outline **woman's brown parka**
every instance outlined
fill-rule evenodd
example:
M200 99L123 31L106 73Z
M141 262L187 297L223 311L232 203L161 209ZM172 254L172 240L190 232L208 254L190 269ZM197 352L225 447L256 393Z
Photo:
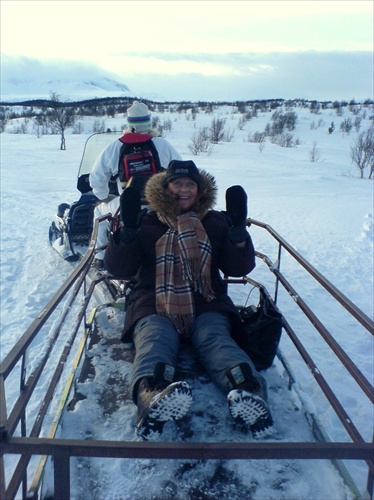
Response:
M164 233L168 230L168 226L159 220L157 213L169 217L176 217L179 213L179 207L175 199L165 187L165 171L151 177L147 183L145 193L150 209L142 218L136 239L126 244L119 241L119 234L114 234L107 248L104 261L106 269L116 277L134 281L134 288L129 297L122 340L131 340L131 331L136 321L149 314L157 314L155 302L155 273L156 263L155 244ZM211 302L206 302L200 293L194 293L195 309L196 316L206 311L217 311L229 314L233 320L237 317L237 310L227 292L227 286L222 280L222 275L238 277L248 274L255 266L255 255L253 245L249 235L244 248L239 248L228 239L228 222L225 214L212 209L215 203L217 189L214 178L204 171L200 170L200 186L197 201L192 210L197 213L210 241L212 249L211 278L211 284L216 298Z

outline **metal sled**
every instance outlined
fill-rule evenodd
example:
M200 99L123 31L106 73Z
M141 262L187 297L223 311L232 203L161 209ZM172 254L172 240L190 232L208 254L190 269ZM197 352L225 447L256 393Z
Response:
M315 442L283 442L279 441L253 442L148 442L59 438L59 428L72 397L95 327L95 316L98 309L108 303L117 308L125 301L126 285L103 273L97 273L91 265L95 255L95 242L98 226L96 221L86 254L66 281L45 306L2 362L0 368L0 431L1 437L0 498L43 498L43 476L49 456L53 459L48 463L51 468L53 498L70 499L71 459L77 457L127 458L211 460L215 459L262 460L266 459L331 460L349 488L354 498L372 498L374 471L373 442L365 440L348 411L342 404L311 355L302 331L291 325L290 314L283 311L284 331L277 362L283 366L288 378L289 388L299 393L302 409L314 433ZM298 311L311 328L314 339L324 345L324 355L338 364L350 383L354 383L366 404L373 404L374 392L371 384L357 367L317 315L307 304L286 277L287 261L297 266L324 291L343 312L349 316L349 322L361 325L363 332L368 335L374 333L373 322L309 263L271 227L259 221L248 219L247 224L267 234L275 251L274 260L264 253L257 252L257 258L266 272L263 285L247 277L228 281L235 286L259 285L267 290L273 287L272 299L277 303L283 289L290 299L289 311ZM324 429L317 415L310 411L297 386L298 373L286 359L298 357L333 412L340 421L346 437L333 442ZM350 471L351 461L361 461L367 467L367 485L357 485ZM15 400L9 399L8 382L19 380L19 393ZM31 348L39 344L38 358L31 363L28 357ZM283 342L287 343L287 349L283 349Z

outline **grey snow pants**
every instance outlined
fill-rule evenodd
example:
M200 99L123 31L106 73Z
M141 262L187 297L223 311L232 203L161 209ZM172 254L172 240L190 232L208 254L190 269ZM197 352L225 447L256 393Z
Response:
M231 327L229 318L224 314L217 312L207 312L198 316L192 324L190 341L198 359L212 379L225 395L234 389L226 374L228 370L242 363L248 363L254 376L259 378L264 385L264 378L258 374L250 358L237 344L230 335ZM153 377L156 364L160 362L177 368L180 340L179 333L169 319L161 315L151 314L141 319L136 323L133 334L133 339L136 352L133 367L133 371L131 383L131 392L135 402L134 390L138 381L144 377Z

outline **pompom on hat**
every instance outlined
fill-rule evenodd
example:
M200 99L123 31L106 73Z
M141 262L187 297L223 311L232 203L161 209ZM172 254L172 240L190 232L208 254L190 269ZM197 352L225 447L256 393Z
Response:
M151 115L149 110L147 106L143 103L136 101L134 101L131 107L127 111L127 116L128 128L131 130L135 129L135 131L141 133L141 132L150 131L152 127L151 122Z

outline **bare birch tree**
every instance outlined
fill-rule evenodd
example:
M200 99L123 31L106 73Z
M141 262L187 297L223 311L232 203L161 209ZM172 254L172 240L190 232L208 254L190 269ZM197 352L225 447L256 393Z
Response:
M48 120L51 125L55 126L61 135L61 141L60 150L66 150L65 130L69 127L73 126L79 117L74 107L61 102L57 93L51 91L50 96L50 104L49 106L50 110L48 113Z

